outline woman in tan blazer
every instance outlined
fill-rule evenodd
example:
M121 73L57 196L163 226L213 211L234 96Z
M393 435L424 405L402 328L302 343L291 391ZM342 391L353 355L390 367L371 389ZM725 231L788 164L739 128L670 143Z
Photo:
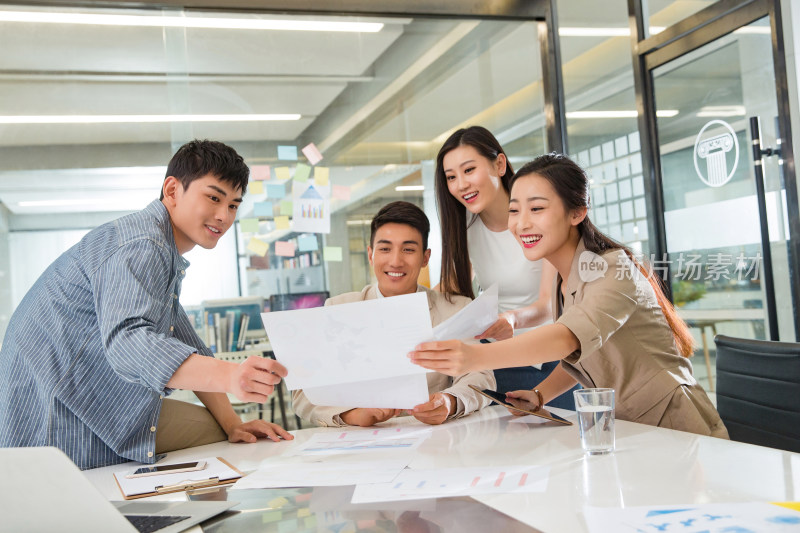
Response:
M586 387L610 387L616 390L616 416L621 419L701 434L727 438L727 431L705 392L693 377L691 365L686 358L693 353L693 340L686 326L664 295L656 278L637 261L630 250L602 234L588 219L589 183L583 169L563 155L549 154L540 157L522 167L511 181L509 227L529 260L547 259L558 272L553 294L554 324L541 327L514 338L491 344L467 345L457 341L422 343L408 357L425 368L452 375L480 369L504 368L560 360L561 364L535 391L512 391L506 396L513 401L544 403L579 383Z

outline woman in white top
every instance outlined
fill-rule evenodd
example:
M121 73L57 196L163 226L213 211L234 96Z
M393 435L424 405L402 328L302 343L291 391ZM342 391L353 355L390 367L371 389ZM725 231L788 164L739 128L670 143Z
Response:
M484 341L507 339L532 327L552 321L550 297L556 271L547 261L528 261L508 228L509 181L514 173L500 144L488 130L478 125L456 131L446 140L437 156L436 191L442 234L442 261L440 290L447 295L461 295L474 298L472 283L473 273L482 290L498 283L500 318L478 337ZM534 388L555 369L556 363L546 363L540 367L522 367L495 370L498 391L503 392ZM573 394L569 391L548 404L555 407L574 408Z

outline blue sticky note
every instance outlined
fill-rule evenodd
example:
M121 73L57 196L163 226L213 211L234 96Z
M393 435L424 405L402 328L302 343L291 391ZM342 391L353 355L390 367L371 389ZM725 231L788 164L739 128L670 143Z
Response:
M284 198L286 193L286 188L284 184L276 184L266 183L267 198L272 199L277 199Z
M278 145L278 160L287 160L298 161L297 146Z
M273 217L273 204L269 202L256 202L254 205L254 216L261 217Z
M316 235L300 235L298 238L298 248L300 252L314 251L318 250L318 243Z

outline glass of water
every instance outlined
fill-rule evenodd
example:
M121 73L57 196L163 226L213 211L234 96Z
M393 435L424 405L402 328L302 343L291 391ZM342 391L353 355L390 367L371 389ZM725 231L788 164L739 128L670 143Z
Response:
M578 414L579 428L582 446L585 452L591 455L611 453L615 445L614 420L614 389L608 388L589 388L573 391L576 408Z

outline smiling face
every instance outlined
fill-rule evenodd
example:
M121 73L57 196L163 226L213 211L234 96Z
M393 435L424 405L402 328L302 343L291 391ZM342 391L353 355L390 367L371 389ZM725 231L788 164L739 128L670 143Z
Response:
M443 169L449 192L473 214L478 214L498 200L507 201L500 176L504 176L506 169L506 160L505 155L501 153L494 161L489 160L478 152L472 145L460 145L446 154L443 159Z
M577 227L586 216L586 208L569 211L548 180L536 174L529 174L516 180L513 185L510 197L508 228L522 247L526 258L530 260L548 259L560 272L559 263L565 262L570 263L580 236Z
M431 251L423 248L422 235L420 231L409 225L398 223L386 223L376 230L372 244L368 248L369 261L378 282L378 287L382 295L388 297L416 292L419 274L422 268L427 266Z
M242 191L210 174L208 174L191 182L185 189L177 178L170 176L165 180L163 188L164 197L162 201L169 212L175 240L179 253L184 254L197 245L207 249L214 248L233 223L242 200Z

